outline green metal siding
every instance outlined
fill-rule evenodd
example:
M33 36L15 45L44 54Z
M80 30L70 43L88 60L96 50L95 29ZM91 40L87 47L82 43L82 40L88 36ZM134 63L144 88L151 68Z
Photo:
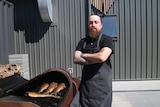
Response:
M58 9L58 14L52 14L57 16L58 18L58 23L45 23L41 20L38 9L37 2L36 0L29 0L25 1L19 0L12 0L15 6L14 8L15 16L15 30L14 34L15 38L15 53L18 54L29 54L29 63L31 78L41 73L50 68L62 68L70 71L73 72L73 76L80 76L81 74L81 66L75 65L73 63L73 54L76 46L79 40L83 37L85 37L86 27L85 28L86 15L85 8L86 8L85 4L85 0L78 1L76 0L56 0L56 4Z
M113 14L117 15L117 20L119 36L115 42L115 54L113 57L113 67L114 65L113 72L113 78L116 80L133 80L152 79L159 79L160 77L160 66L159 68L160 62L160 45L158 41L160 40L159 36L160 34L160 27L159 23L160 11L160 1L158 0L117 0L114 4L112 8L110 9L108 14Z
M10 0L14 3L15 29L14 33L15 41L15 54L29 54L30 71L31 77L33 77L43 72L49 68L63 68L69 70L73 70L73 76L77 77L81 77L81 66L73 64L73 56L74 50L79 40L83 37L85 37L86 31L86 23L88 15L87 4L86 0L56 0L58 8L58 15L57 13L58 20L58 24L43 23L40 17L38 9L36 0L29 0L25 1L21 0ZM109 10L107 14L112 15L117 15L118 37L116 41L114 41L115 45L115 53L112 57L113 73L113 80L137 80L156 79L160 79L160 42L159 44L160 39L159 35L160 35L160 0L116 0L113 5Z
M13 36L14 29L13 14L13 6L14 8L13 4L5 0L0 0L0 64L8 64L9 60L8 62L8 55L14 53L14 34Z

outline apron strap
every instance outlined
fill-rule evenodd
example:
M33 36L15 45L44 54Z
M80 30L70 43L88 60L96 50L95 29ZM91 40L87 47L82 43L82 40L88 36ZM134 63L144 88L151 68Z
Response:
M102 36L102 32L99 36L97 43L97 44L98 49L100 49L100 45L99 44Z

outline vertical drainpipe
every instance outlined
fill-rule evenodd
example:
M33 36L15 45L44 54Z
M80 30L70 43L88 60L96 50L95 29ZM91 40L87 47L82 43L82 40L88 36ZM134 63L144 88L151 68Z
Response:
M88 18L90 14L91 16L91 7L90 0L84 0L85 4L85 14L86 18L85 22L86 26L85 24L86 28L85 27L86 31L87 32L85 32L87 36L88 32Z

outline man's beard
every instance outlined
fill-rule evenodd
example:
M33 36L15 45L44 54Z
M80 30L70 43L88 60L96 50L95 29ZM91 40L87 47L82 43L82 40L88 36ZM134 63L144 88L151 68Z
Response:
M90 29L89 30L89 35L91 38L95 38L100 34L100 30L99 32L96 28L92 28Z

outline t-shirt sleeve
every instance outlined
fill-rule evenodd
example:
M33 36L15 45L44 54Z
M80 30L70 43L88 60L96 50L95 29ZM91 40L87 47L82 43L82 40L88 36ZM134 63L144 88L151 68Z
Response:
M83 47L84 39L81 39L76 47L76 49L74 50L82 51Z
M106 47L110 47L108 48L112 49L112 53L114 53L114 44L112 38L109 36L102 36L104 37L100 40L102 40L101 44L101 48Z

